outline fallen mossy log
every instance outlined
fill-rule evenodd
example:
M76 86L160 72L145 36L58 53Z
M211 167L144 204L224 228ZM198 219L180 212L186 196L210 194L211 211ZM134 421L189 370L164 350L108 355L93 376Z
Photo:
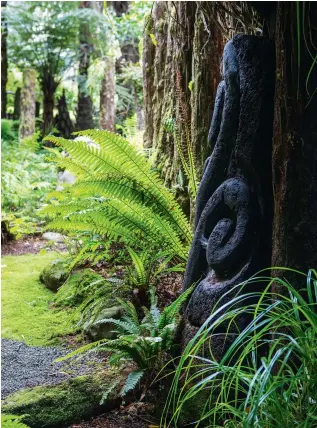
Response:
M113 369L109 369L94 374L79 376L56 385L43 385L18 391L6 397L2 402L2 412L6 414L25 415L22 421L32 428L61 428L119 406L122 401L120 393L125 377L122 372Z

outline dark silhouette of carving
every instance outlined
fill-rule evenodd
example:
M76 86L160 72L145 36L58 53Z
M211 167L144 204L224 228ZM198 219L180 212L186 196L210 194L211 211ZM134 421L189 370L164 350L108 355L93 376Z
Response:
M271 161L275 62L273 45L267 38L243 35L235 37L225 45L223 59L223 79L218 88L209 135L209 139L213 150L211 156L207 159L198 192L195 219L195 233L184 278L183 288L187 289L194 281L198 283L185 311L185 335L202 325L210 314L214 306L225 293L229 292L223 303L232 298L230 291L234 286L247 279L261 269L270 266L273 209Z

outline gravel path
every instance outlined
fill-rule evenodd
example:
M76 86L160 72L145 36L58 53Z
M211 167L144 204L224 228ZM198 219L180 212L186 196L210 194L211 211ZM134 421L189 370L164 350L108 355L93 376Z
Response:
M54 364L55 359L65 355L71 351L65 348L49 347L35 347L26 345L25 343L6 339L1 339L2 347L1 352L2 356L1 379L1 392L2 398L15 391L25 388L40 385L56 384L75 376L91 373L96 370L96 365L104 360L101 354L93 353L83 355L79 360L77 356L75 361L68 360Z

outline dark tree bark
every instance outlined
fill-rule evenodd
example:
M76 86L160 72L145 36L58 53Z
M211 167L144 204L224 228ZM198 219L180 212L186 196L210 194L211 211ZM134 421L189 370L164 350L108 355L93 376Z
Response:
M14 105L13 118L14 120L18 120L20 119L21 109L21 88L17 88L17 89L14 95Z
M41 78L41 86L43 94L43 131L42 129L43 136L47 135L52 129L54 120L53 116L54 112L54 102L55 94L58 84L55 80L53 74L48 71L44 71L43 75Z
M40 113L41 103L37 101L36 104L35 113L35 117L38 118L40 117Z
M94 128L92 110L92 101L87 89L87 85L88 71L90 63L90 58L92 47L90 40L89 23L84 23L80 25L80 32L79 36L80 40L79 71L78 94L78 104L76 126L77 130L93 129ZM90 8L92 2L88 1L81 1L78 8Z
M54 121L54 125L59 132L59 136L63 137L64 138L71 138L71 135L74 130L74 127L69 114L65 95L65 91L64 90L62 95L58 100L57 104L58 114L55 118Z
M109 57L106 57L103 59L105 68L104 72L104 76L101 84L100 95L100 100L99 121L100 127L113 132L115 128L115 62L113 58ZM93 2L93 6L99 13L103 13L104 2L100 1L95 1L97 2Z
M21 141L25 138L33 135L35 131L35 100L36 74L35 70L31 69L25 69L23 72L23 87L21 91L21 117L19 131L19 140Z
M104 58L105 67L104 76L102 82L100 93L100 127L109 131L115 131L115 63L114 59L110 58Z
M143 95L144 115L145 127L143 139L144 147L146 148L150 148L153 146L154 122L153 118L154 112L152 102L155 90L154 83L154 71L153 67L156 49L154 44L149 36L145 34L143 41ZM154 27L153 17L149 15L147 26L150 32Z
M109 1L108 4L112 6L115 11L117 16L122 16L122 14L127 12L129 7L129 2L127 1Z
M8 71L7 48L7 24L5 16L2 9L1 24L1 117L6 119L7 96L6 88L8 77ZM7 3L6 1L1 1L1 8L5 8Z
M275 112L273 144L273 181L275 208L273 227L273 248L272 265L292 268L307 272L309 268L317 268L317 122L316 118L317 110L317 64L312 66L314 57L316 57L317 33L315 24L317 15L317 4L313 2L299 3L299 18L296 10L297 2L279 2L277 7L275 36L276 40L276 56L277 60ZM296 276L286 272L274 271L278 276L287 276L296 287ZM297 23L299 19L300 47L298 52ZM304 15L304 26L301 25Z

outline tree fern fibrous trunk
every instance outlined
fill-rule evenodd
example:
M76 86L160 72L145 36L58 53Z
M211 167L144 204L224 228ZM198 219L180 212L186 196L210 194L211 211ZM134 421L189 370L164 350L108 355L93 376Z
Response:
M145 130L144 142L146 147L152 147L156 153L156 164L169 187L176 186L177 192L185 210L189 213L189 196L185 188L186 182L181 166L174 133L176 126L180 139L185 138L186 128L190 130L191 141L196 154L196 164L199 179L204 161L210 153L210 147L208 143L208 134L216 91L220 78L220 65L224 43L223 36L211 17L212 11L207 2L167 2L161 1L155 3L150 17L147 22L144 38L143 69L145 86L144 91ZM177 93L183 92L188 120L186 127L181 122L182 111ZM178 84L176 77L179 73Z
M2 15L1 18L1 117L4 118L6 117L7 97L6 87L8 78L8 71L7 48L7 24L3 8L5 8L7 3L6 1L2 1L1 4Z
M35 70L31 69L25 69L23 72L23 87L21 91L21 115L19 131L19 140L22 141L26 137L32 136L35 131L35 100L36 96L35 92L36 86L36 74Z
M17 89L14 95L14 105L13 118L14 120L18 120L20 119L21 109L21 88L17 88Z
M104 60L105 69L100 92L100 127L113 132L115 129L115 62L113 58L107 56Z
M80 50L79 55L79 70L78 93L78 103L77 112L76 129L79 130L91 129L94 127L92 109L92 101L87 88L88 71L90 63L90 59L92 47L90 40L89 23L81 23L79 31ZM81 1L78 8L90 8L93 2L87 1Z
M66 99L65 95L65 91L64 90L62 96L58 99L57 104L58 114L55 118L54 123L54 125L59 132L59 136L60 136L64 138L71 138L71 135L74 130L73 124L70 118L69 112L68 111Z
M35 112L35 116L36 118L40 118L40 114L41 104L38 100L36 103Z
M143 139L144 147L147 148L151 148L154 143L153 139L154 129L154 119L153 121L154 111L152 103L155 90L154 83L154 67L153 69L155 54L155 45L152 40L149 34L145 34L143 42L143 87L144 113L145 127ZM154 22L151 14L147 19L146 30L148 33L154 29Z
M55 94L58 84L59 83L55 82L54 75L49 71L45 70L41 79L41 86L43 94L43 127L42 132L44 137L46 135L52 131L54 118L54 102Z

